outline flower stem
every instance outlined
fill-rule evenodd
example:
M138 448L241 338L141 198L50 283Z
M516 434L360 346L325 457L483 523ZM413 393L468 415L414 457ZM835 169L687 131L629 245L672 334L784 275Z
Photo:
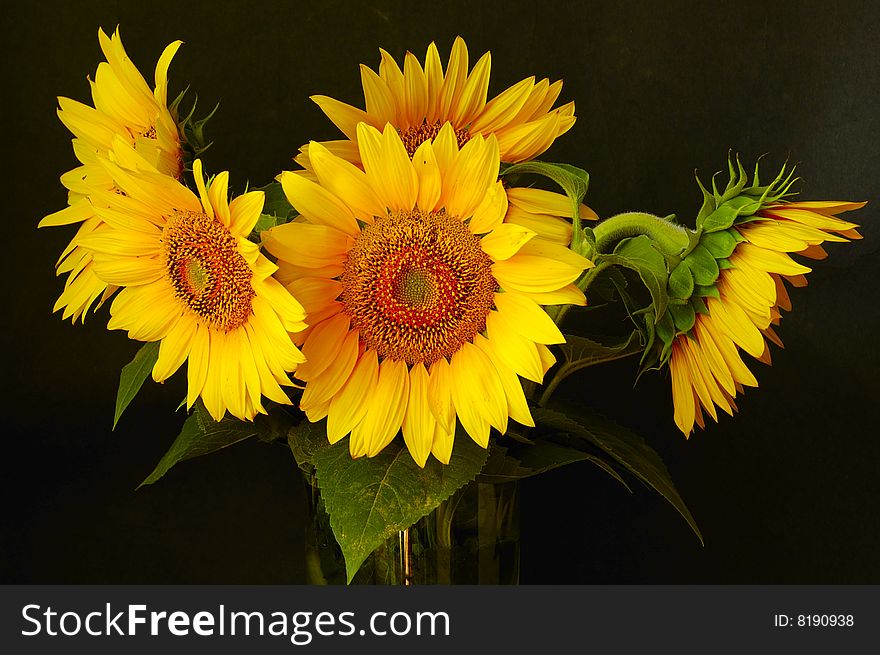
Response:
M687 229L661 217L642 212L628 212L613 216L599 223L594 229L594 234L596 239L595 248L596 253L609 253L617 243L625 238L641 235L647 235L666 256L677 256L690 244Z

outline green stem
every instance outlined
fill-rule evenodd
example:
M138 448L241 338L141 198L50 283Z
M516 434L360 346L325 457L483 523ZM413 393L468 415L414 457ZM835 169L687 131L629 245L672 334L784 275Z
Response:
M666 256L675 256L681 253L689 244L688 232L685 228L660 217L651 214L640 212L627 212L608 218L594 227L594 234L596 239L595 250L599 253L610 252L617 243L625 238L641 235L647 235Z
M575 283L580 290L585 293L589 287L602 271L611 266L610 262L601 261L593 267L585 271ZM555 308L555 313L550 313L551 317L558 326L560 326L568 312L573 306L571 305L562 305Z

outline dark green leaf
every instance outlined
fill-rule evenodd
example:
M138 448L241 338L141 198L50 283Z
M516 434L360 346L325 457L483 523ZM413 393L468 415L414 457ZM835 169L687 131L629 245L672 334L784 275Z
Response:
M694 279L689 267L683 260L670 274L668 283L669 295L674 298L685 299L689 298L693 292L694 288Z
M577 371L599 363L611 361L644 351L644 344L640 333L637 329L624 339L612 344L605 344L583 337L567 335L565 343L559 346L565 360L556 371L552 379L547 383L539 401L540 405L545 406L561 382L573 373Z
M303 420L289 429L287 436L289 446L300 469L307 473L313 472L315 455L319 449L330 446L327 436L326 427L326 421L312 423L307 420Z
M533 410L533 417L539 426L566 433L583 440L602 450L627 469L647 485L653 488L669 501L684 518L702 542L702 536L693 517L676 490L667 470L659 456L643 439L630 431L604 418L593 415L583 415L572 408L565 408L565 414L552 410L537 408Z
M625 239L619 242L612 254L601 255L602 259L616 265L620 265L636 271L650 293L654 307L654 316L662 316L665 311L667 300L667 288L668 270L665 257L654 246L649 238L643 234L635 237Z
M391 535L405 529L430 512L462 486L476 477L486 461L488 452L462 433L456 436L450 464L444 465L430 457L424 469L418 467L401 440L395 440L375 457L352 460L347 439L316 451L313 455L318 484L334 534L343 552L349 583L369 554Z
M265 214L261 214L253 228L252 232L252 236L258 238L260 233L285 222L285 221L273 215Z
M641 352L643 348L640 332L636 330L624 338L612 343L601 343L585 337L570 335L565 335L566 342L559 346L565 360L556 374L564 378L579 370L601 363L620 359Z
M292 217L295 212L293 207L289 202L279 182L272 182L256 190L262 190L265 194L265 200L263 210L263 214L275 217L281 219L278 223L283 223Z
M132 361L121 369L120 380L116 401L113 425L114 430L121 415L136 395L150 373L158 358L159 350L159 341L145 343L139 350Z
M223 418L220 422L215 422L199 402L195 406L192 414L185 422L179 435L153 471L139 486L152 484L162 477L170 468L182 461L211 453L251 437L258 436L258 428L252 423L228 417Z
M590 453L556 443L547 439L542 439L529 446L518 446L508 449L496 444L491 445L488 460L477 478L478 482L497 484L523 479L544 473L576 462L587 461L593 463L610 475L631 492L630 488L617 472L607 461Z
M685 260L693 275L694 283L705 286L713 284L717 278L719 273L719 269L715 257L702 245L697 245L687 256Z

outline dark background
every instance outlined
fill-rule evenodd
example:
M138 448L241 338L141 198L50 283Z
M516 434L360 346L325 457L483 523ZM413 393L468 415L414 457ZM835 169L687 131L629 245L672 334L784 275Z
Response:
M87 80L101 58L95 31L120 25L128 53L148 78L164 45L178 37L186 42L171 67L172 96L189 82L207 107L223 99L210 131L218 140L205 156L207 171L230 169L236 188L269 182L307 139L337 138L335 129L306 97L320 92L362 106L357 63L377 66L380 45L399 59L410 48L422 59L427 43L436 39L444 62L455 34L464 35L474 60L487 49L494 55L490 95L531 74L565 79L561 101L576 100L578 122L544 158L581 165L593 175L587 202L603 216L634 208L692 218L702 201L692 172L710 177L732 147L749 163L765 152L768 171L788 158L799 163L804 198L872 201L854 220L863 223L864 242L831 246L831 259L816 264L808 287L792 293L795 308L779 330L786 344L770 368L754 363L761 387L738 400L741 414L685 441L674 427L668 378L649 374L633 389L634 361L624 361L589 371L561 391L639 431L661 454L706 537L703 548L671 507L636 482L632 496L590 465L577 465L522 484L523 582L535 583L880 583L878 371L878 137L880 11L875 3L647 2L262 3L56 2L5 7L2 18L3 227L9 229L4 250L3 403L0 581L35 583L302 583L305 497L291 457L283 448L248 442L177 467L155 486L134 491L173 440L184 418L173 411L184 391L183 379L146 386L113 433L110 428L119 369L137 349L122 333L106 331L107 308L74 328L49 313L62 285L52 266L73 230L35 230L39 218L64 206L66 197L57 177L74 165L68 134L54 114L56 94L88 100Z

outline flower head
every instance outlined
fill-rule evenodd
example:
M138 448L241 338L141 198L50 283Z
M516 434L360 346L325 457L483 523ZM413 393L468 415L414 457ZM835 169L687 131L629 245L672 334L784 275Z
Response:
M93 209L94 199L91 189L114 191L114 183L99 162L112 149L114 139L121 138L128 143L160 173L176 178L181 174L182 158L177 126L167 103L167 73L169 65L181 42L175 41L165 48L155 68L155 86L152 90L129 59L123 47L118 29L111 38L99 29L99 41L106 60L98 65L95 79L90 81L94 107L63 97L59 97L59 118L74 135L73 148L80 165L62 176L60 181L69 190L68 207L44 218L39 227L80 224L77 235L61 255L57 264L57 274L68 274L64 289L53 310L63 309L63 318L81 319L96 300L105 301L117 289L95 276L91 252L75 244L78 239L96 231L102 222Z
M487 102L491 62L490 52L485 53L468 73L468 48L460 36L454 42L445 72L434 42L428 47L423 66L411 52L405 55L403 71L388 52L382 50L378 74L368 67L361 64L361 76L366 110L359 109L326 96L317 95L311 97L348 140L323 143L334 154L356 164L360 162L357 125L362 122L381 130L388 123L396 129L408 153L411 157L423 142L435 138L446 122L451 124L453 135L459 147L475 136L496 135L501 161L512 163L534 158L548 149L556 138L570 129L575 121L573 101L553 109L562 87L562 81L551 83L546 78L536 82L534 77L526 78ZM308 146L304 146L296 160L310 170Z
M198 197L173 178L159 172L126 141L117 137L109 158L100 164L121 193L91 189L97 215L102 222L100 228L75 240L76 245L92 252L95 275L105 284L122 287L111 305L109 328L126 330L130 338L141 341L161 341L158 358L151 374L158 383L170 377L184 362L188 362L188 407L201 397L210 414L219 421L226 411L241 419L252 419L256 413L264 413L261 395L281 404L290 402L280 385L291 385L287 372L293 371L304 358L287 334L305 328L303 307L271 276L277 269L248 238L263 208L264 193L256 190L228 200L228 172L219 173L206 187L199 159L193 165Z
M294 173L282 173L281 182L289 201L300 213L300 219L262 233L266 249L278 258L279 277L305 306L310 327L296 337L308 359L295 374L306 383L301 406L311 421L327 418L328 438L334 443L350 433L350 449L353 457L377 455L400 430L414 460L423 466L429 454L448 464L457 418L474 441L486 447L491 427L505 433L509 417L527 426L533 423L518 376L539 382L554 360L546 345L563 342L562 334L540 305L585 302L572 283L591 262L524 226L504 221L508 199L498 179L498 140L475 135L461 146L452 125L446 123L433 140L421 142L411 158L399 133L389 124L383 132L363 123L356 130L363 171L317 142L309 145L316 182Z
M686 303L675 305L658 333L663 333L671 374L675 423L688 436L695 423L704 428L704 412L717 421L716 406L731 415L737 409L733 398L747 386L757 386L757 380L742 360L740 350L765 363L770 364L769 341L783 347L773 327L780 322L781 312L792 308L784 281L803 287L811 269L792 258L791 253L818 260L828 256L821 244L861 238L856 229L858 225L836 217L843 212L861 208L865 203L838 201L789 201L785 200L791 180L780 175L772 185L745 187L745 177L740 168L739 180L733 179L724 194L706 194L707 202L697 221L701 236L698 244L670 276L670 295Z

